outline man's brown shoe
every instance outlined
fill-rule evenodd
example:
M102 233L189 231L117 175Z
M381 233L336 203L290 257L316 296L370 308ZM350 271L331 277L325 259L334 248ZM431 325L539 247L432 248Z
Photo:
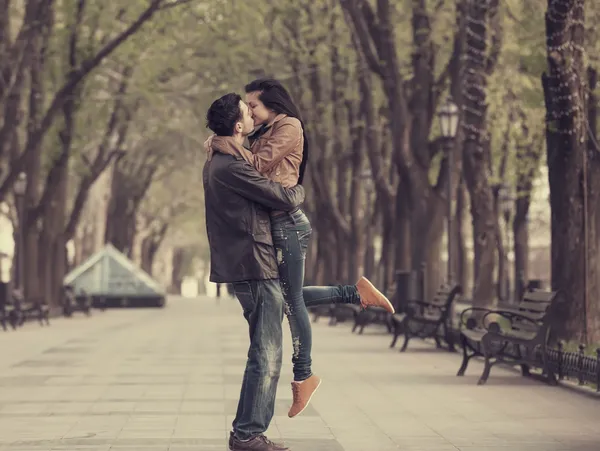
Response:
M306 408L315 392L321 384L321 380L316 374L301 382L292 381L293 403L288 413L288 417L292 418L301 413Z
M272 442L263 435L259 435L249 440L245 441L240 440L235 437L231 431L229 442L229 450L232 451L291 451L286 446Z
M381 293L366 277L361 277L356 284L357 289L361 299L361 304L363 308L372 307L380 307L393 314L395 310L393 306L386 296Z

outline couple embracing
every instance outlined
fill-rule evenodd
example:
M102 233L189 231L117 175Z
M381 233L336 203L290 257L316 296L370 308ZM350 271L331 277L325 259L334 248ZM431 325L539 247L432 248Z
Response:
M287 416L294 417L305 409L322 381L311 369L312 332L307 307L333 303L342 303L382 307L393 314L394 310L387 298L363 276L355 285L321 286L304 286L305 257L312 231L310 222L300 207L306 197L302 185L309 155L309 145L299 111L288 92L279 81L272 79L258 79L245 86L245 99L236 93L227 94L213 102L206 115L207 127L215 134L206 141L207 160L203 174L207 230L211 256L210 281L217 283L231 283L249 326L250 343L237 411L229 441L229 449L233 451L283 451L289 448L271 441L264 435L273 417L276 393L282 361L282 324L284 316L288 318L293 346L292 361L294 379L291 383L293 400Z

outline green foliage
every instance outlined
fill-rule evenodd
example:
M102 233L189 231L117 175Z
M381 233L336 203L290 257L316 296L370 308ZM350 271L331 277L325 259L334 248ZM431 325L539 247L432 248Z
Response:
M282 80L299 103L310 133L327 138L314 154L335 173L341 161L353 150L348 122L348 108L359 109L358 58L338 0L286 0L272 1L204 0L161 11L90 74L77 92L75 125L70 163L73 178L78 180L89 173L89 164L103 141L115 104L115 97L127 72L131 71L119 116L119 124L130 121L126 138L120 147L131 159L142 158L149 147L160 154L160 168L142 207L144 215L163 214L166 208L181 204L170 216L173 228L170 233L176 242L195 242L204 253L203 204L201 182L201 168L204 157L203 143L208 134L204 126L204 116L209 104L218 96L231 91L241 92L248 81L260 75L271 75ZM492 154L492 183L497 182L504 149L508 148L507 180L513 185L518 177L539 166L540 160L523 155L521 149L532 143L543 152L544 108L540 77L546 67L544 0L506 0L500 2L502 46L497 65L487 81L488 125ZM124 29L149 3L141 0L89 1L77 28L78 37L75 56L79 63L95 54L112 38ZM53 31L46 43L46 103L69 76L69 44L76 24L77 2L73 0L56 1ZM456 2L426 2L430 14L436 78L440 76L451 55L456 27ZM412 20L414 0L391 2L401 75L407 82L412 76L413 37ZM588 62L597 67L600 61L600 39L594 26L600 18L599 2L586 2ZM61 143L58 134L64 124L59 118L44 142L43 166L47 171L60 153ZM373 95L383 117L386 102L379 82L373 84ZM334 154L330 137L339 135L344 144L343 155ZM442 155L438 153L431 167L431 180L435 181ZM18 1L13 3L15 24L22 15ZM333 67L333 49L337 52L338 68ZM337 105L330 99L335 91L339 94ZM114 148L117 136L114 132L109 141ZM431 137L438 136L435 122ZM336 179L332 176L329 182L335 186Z

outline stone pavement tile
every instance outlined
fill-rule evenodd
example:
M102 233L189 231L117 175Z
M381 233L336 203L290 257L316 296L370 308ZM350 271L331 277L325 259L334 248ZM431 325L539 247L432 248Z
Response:
M224 390L222 386L216 385L207 385L190 385L184 393L183 399L187 399L191 398L213 400L220 400L224 399ZM239 393L239 387L238 389L238 395Z
M173 429L179 421L177 415L168 415L152 416L132 414L122 428L123 430L136 429L161 429L168 428Z
M219 451L227 449L227 445L228 433L222 433L221 437L215 438L171 438L169 445L169 449L186 448L190 451L195 450L213 450L218 449Z
M224 428L220 429L205 429L195 430L191 429L175 430L172 436L172 439L221 439L228 436L228 431Z
M153 401L149 402L137 402L135 406L134 411L139 414L150 413L173 414L179 412L181 404L181 401Z
M9 430L11 435L0 434L0 451L100 449L141 450L224 450L236 407L248 344L247 329L236 302L181 299L162 310L114 309L85 321L55 321L61 326L45 329L27 328L8 347L0 335L0 355L8 355L0 364L0 431ZM600 415L599 402L522 377L501 367L495 368L486 387L475 386L482 367L479 361L472 361L466 377L455 377L461 357L415 341L405 354L388 348L390 338L374 328L361 336L351 334L347 323L332 328L322 323L313 327L313 359L315 372L323 378L323 384L306 411L295 419L286 418L291 400L290 336L284 333L284 363L278 389L275 416L267 435L276 440L284 440L295 451L385 451L390 450L465 451L599 451L597 419Z
M72 446L67 445L63 446L59 446L51 448L51 451L108 451L111 449L110 445L100 446L82 446L84 447L76 446ZM19 451L21 450L16 450Z
M372 423L376 425L382 432L391 437L410 437L414 438L419 437L425 438L430 437L435 438L440 437L438 433L430 427L422 422L414 419L400 419L392 417L388 417L384 418L377 418L371 419Z
M92 404L89 410L90 413L97 414L117 413L122 412L129 412L134 410L136 405L137 405L136 401L123 401L119 402L111 401L99 401Z
M176 422L176 427L180 429L205 429L209 430L216 429L222 429L227 427L226 421L227 421L226 415L223 414L219 415L210 414L206 415L198 415L185 416L179 416Z
M346 451L336 439L315 439L305 438L307 439L285 438L284 443L293 451Z
M143 395L146 390L146 387L142 385L138 385L130 387L116 386L108 386L102 393L100 400L109 400L113 399L124 400L135 400L139 398Z
M274 421L281 435L287 439L305 438L320 439L328 439L330 440L335 438L330 427L319 417L305 417L299 416L292 419L281 416L279 417L275 417Z
M110 451L169 451L169 445L153 446L144 444L142 445L119 446L118 445L109 447Z
M0 414L5 415L11 416L17 414L40 414L48 409L49 405L47 402L42 403L26 403L8 402L4 402L0 407Z
M124 429L120 431L115 441L117 442L128 439L169 439L173 436L173 432L174 432L172 428L152 428L150 429Z
M479 447L481 446L473 447L460 447L459 451L516 451L514 450L523 451L597 451L599 446L597 442L596 443L592 443L580 445L574 444L566 445L568 444L521 444L517 445L513 444L505 446Z
M189 400L185 399L181 402L180 409L180 413L197 414L225 414L225 406L222 401L208 400L201 401L199 400Z
M114 429L119 429L123 428L125 424L129 421L131 416L129 413L120 412L116 414L106 415L100 415L84 416L80 417L77 423L76 422L77 427L94 427Z
M186 387L182 386L165 386L165 384L161 384L154 387L148 388L143 394L142 399L154 399L159 400L165 399L169 400L176 399L182 399L186 391Z
M44 415L58 415L67 414L80 415L84 415L89 412L94 404L90 402L74 402L72 403L56 403L48 404L46 409L43 412Z
M360 431L356 431L352 433L345 433L340 435L336 435L335 439L340 445L344 451L394 451L398 451L398 445L390 438L381 434L365 434ZM435 448L428 448L431 449L437 451Z
M62 437L62 438L66 440L83 439L91 438L96 439L105 439L110 441L114 439L120 434L121 430L119 429L109 429L103 430L91 428L78 428L76 425L75 427Z
M275 416L283 416L287 417L288 412L292 401L288 400L276 399L275 404ZM238 400L237 398L235 399L229 399L225 400L226 413L234 416L237 410ZM310 417L319 416L319 413L315 409L315 407L312 402L310 403L302 413L302 417ZM239 398L239 392L238 395Z
M450 441L440 435L434 436L421 437L417 436L402 436L392 435L390 438L401 448L399 449L419 448L444 449L451 449L455 447Z
M227 449L223 444L223 440L220 440L220 443L215 445L200 445L196 446L176 445L170 445L167 451L222 451Z

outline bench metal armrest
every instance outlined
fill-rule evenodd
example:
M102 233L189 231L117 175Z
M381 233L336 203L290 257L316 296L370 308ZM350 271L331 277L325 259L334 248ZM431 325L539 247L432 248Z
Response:
M490 315L498 315L506 318L511 321L514 319L520 319L529 322L537 327L539 327L538 321L544 316L542 315L538 318L532 315L528 315L521 312L516 311L512 310L490 310L483 316L482 321L485 328L489 330L489 325L486 318ZM498 323L492 322L496 324Z
M491 311L491 309L486 307L469 307L462 311L459 322L459 328L462 330L463 326L469 329L473 329L477 327L478 323L476 319L471 317L465 320L465 314L475 312L486 312L486 313ZM479 324L479 325L483 327L483 324Z

